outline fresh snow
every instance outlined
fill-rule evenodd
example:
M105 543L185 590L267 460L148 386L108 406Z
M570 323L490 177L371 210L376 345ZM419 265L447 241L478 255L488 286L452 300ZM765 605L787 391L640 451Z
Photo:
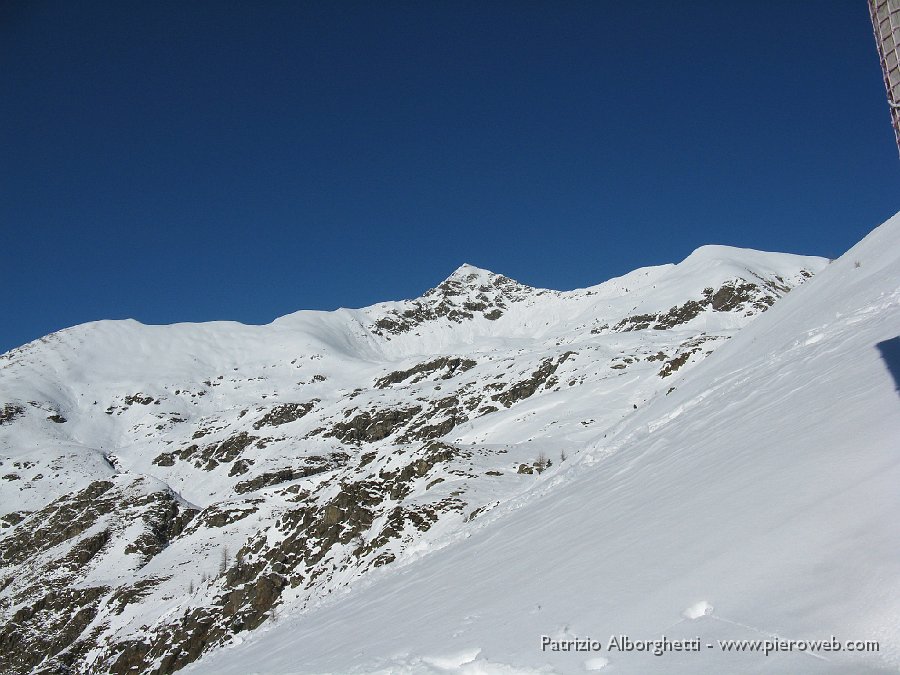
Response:
M108 527L117 534L75 581L80 587L166 579L120 613L103 604L92 623L106 643L141 638L195 607L211 607L222 588L214 581L221 558L260 532L275 547L285 535L271 524L295 505L282 485L237 495L234 484L310 456L378 450L378 471L398 471L420 443L397 447L393 437L357 449L316 433L358 410L376 410L457 397L484 400L441 439L473 454L416 480L401 504L415 508L460 495L465 511L442 514L426 533L408 532L384 545L396 560L382 567L347 564L350 547L335 546L318 586L286 589L275 616L253 632L242 632L183 671L194 673L339 673L810 672L871 672L900 668L900 547L895 515L900 504L898 363L885 361L900 331L900 216L895 216L838 261L717 246L703 246L681 263L640 269L590 288L565 292L531 288L466 264L422 298L330 312L298 311L263 327L224 322L149 327L134 321L101 321L61 331L0 356L0 404L20 405L25 413L0 428L0 473L17 476L0 482L0 516L25 511L26 519L0 536L39 524L26 515L97 480L110 479L124 500L170 490L180 505L247 513L233 525L192 528L144 564L125 550L141 528L127 513L104 516L83 538ZM767 310L708 311L666 330L615 328L626 319L668 311L733 281L792 291ZM242 456L255 462L247 475L230 476L227 465L200 471L190 462L154 463L159 453L226 440L240 431L271 438L265 447L250 446ZM704 647L729 638L773 638L879 640L878 654L810 653L737 654ZM73 548L69 539L25 566L0 568L0 601L8 601ZM439 372L378 389L374 381L443 355L474 359L477 365L446 380ZM635 640L700 638L703 653L652 655L607 650L611 635ZM549 358L559 366L532 396L486 411L492 394L530 377ZM271 430L252 426L271 405L317 401L310 415ZM288 482L326 502L338 489L333 470ZM589 638L603 642L600 652L542 652L541 636L559 641ZM458 312L419 320L408 331L378 331L378 321L442 308ZM533 462L541 451L554 463L541 475L519 475L515 467ZM683 357L682 368L662 378L660 355ZM503 311L493 319L480 309L457 321L452 317L480 303ZM135 393L154 399L148 405L122 402ZM372 537L386 524L381 512L365 536ZM100 644L84 661L99 664L105 656Z
M670 397L657 397L605 438L588 441L575 460L554 476L552 490L512 504L489 521L471 526L470 536L314 610L294 616L249 637L239 648L219 650L186 669L191 673L572 673L603 668L620 673L727 672L876 672L900 669L900 490L900 401L895 380L898 364L884 363L877 346L900 335L900 216L896 216L745 329L694 370ZM669 654L541 652L539 636L593 637L604 642L617 633L640 639L700 637L702 653ZM734 654L704 647L708 643L735 638L829 639L878 641L879 654L812 653Z

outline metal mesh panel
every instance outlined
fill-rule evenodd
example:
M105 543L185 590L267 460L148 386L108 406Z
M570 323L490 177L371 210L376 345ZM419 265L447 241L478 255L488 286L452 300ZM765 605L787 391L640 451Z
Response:
M900 45L900 0L869 0L869 7L885 83L892 121L899 152L900 152L900 54L897 49Z

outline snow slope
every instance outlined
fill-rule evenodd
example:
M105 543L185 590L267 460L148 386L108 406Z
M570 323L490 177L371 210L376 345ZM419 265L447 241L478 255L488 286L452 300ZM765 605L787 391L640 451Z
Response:
M201 670L244 672L442 672L542 668L558 672L627 661L608 654L541 654L538 636L623 631L662 631L691 606L704 617L685 625L715 635L759 614L726 611L728 595L721 575L779 513L792 515L807 487L757 495L763 484L785 482L771 464L810 455L804 436L785 446L791 428L825 429L812 405L797 407L798 423L784 427L789 389L812 387L814 404L824 395L813 378L867 362L838 353L832 367L825 333L843 324L821 313L827 293L845 318L865 305L863 295L892 282L888 241L858 266L815 258L707 245L676 265L645 268L590 288L564 292L533 288L466 264L420 298L337 312L296 312L263 327L224 322L147 327L133 321L102 321L60 331L0 357L0 671L48 673L169 673L226 644L245 643L199 664ZM876 433L890 416L868 399L873 373L864 373L857 384ZM773 440L756 462L747 443L768 433ZM799 356L810 355L778 370L786 339ZM718 512L749 527L746 532L714 524ZM808 279L819 272L832 285L816 296ZM825 326L820 333L795 336L801 322ZM630 667L675 667L669 656ZM765 496L751 517L745 501ZM697 606L706 600L716 607L709 617ZM876 324L866 316L850 335ZM846 430L841 417L830 413L827 422ZM888 272L869 269L881 259Z
M385 568L358 586L313 609L283 618L186 668L189 673L571 673L595 670L622 673L723 672L896 672L900 667L900 368L900 218L898 214L680 378L671 396L658 396L602 436L596 435L568 460L539 476L540 487L476 520L451 544L400 569ZM819 652L725 653L716 646L719 639L797 639L877 640L878 653ZM636 639L700 637L701 652L657 656L606 650L608 637L621 633ZM601 652L541 652L541 635L555 639L592 637L603 643Z

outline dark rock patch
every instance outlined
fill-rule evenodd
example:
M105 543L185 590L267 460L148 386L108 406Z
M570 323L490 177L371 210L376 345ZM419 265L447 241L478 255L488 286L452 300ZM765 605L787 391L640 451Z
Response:
M24 414L25 410L23 406L14 404L8 404L10 403L4 405L2 409L0 409L0 425L11 423L13 421Z
M69 653L56 660L55 668L33 670L46 659L51 662L65 650L69 650L96 615L99 600L109 591L106 587L51 589L33 604L21 608L13 615L12 620L0 629L0 673L70 673L68 666L82 649Z
M413 378L410 383L416 383L441 370L447 370L439 379L447 380L458 374L470 369L477 364L474 360L455 357L443 357L419 364L410 369L393 372L375 381L375 388L385 388L391 385L403 382L409 378Z
M234 477L245 474L255 462L251 459L243 458L245 459L240 459L234 462L229 472L229 477Z
M153 459L152 463L156 465L166 467L175 465L175 453L171 452L166 453L162 453Z
M137 404L144 405L149 405L157 402L155 400L152 396L149 396L138 393L139 394L127 395L124 399L125 406L129 406Z
M384 439L408 422L423 409L419 406L409 408L392 410L376 410L372 413L365 411L358 414L346 422L336 423L330 431L324 435L327 437L335 437L345 443L355 443L372 442Z
M559 366L576 353L569 350L556 359L550 358L544 359L538 368L526 379L515 383L501 393L491 396L492 400L500 402L507 407L517 402L530 397L555 373Z
M287 403L276 406L271 409L261 418L252 425L254 429L258 430L265 426L278 426L295 421L303 417L312 410L319 401L316 398L311 401L306 403Z
M242 494L290 481L311 476L341 467L349 460L348 456L343 453L333 453L326 458L313 456L303 458L305 463L301 466L289 467L261 474L250 480L243 481L236 484L234 489L238 494Z

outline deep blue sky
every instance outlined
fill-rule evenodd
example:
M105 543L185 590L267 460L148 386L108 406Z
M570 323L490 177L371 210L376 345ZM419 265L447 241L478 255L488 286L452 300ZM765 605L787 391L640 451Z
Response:
M466 261L535 285L564 289L594 284L639 266L678 261L705 242L835 257L900 208L900 168L865 3L854 0L809 3L792 1L738 2L487 1L367 2L59 2L6 0L0 4L0 245L0 352L63 327L95 319L132 317L150 323L228 319L260 324L297 309L351 307L418 295Z

